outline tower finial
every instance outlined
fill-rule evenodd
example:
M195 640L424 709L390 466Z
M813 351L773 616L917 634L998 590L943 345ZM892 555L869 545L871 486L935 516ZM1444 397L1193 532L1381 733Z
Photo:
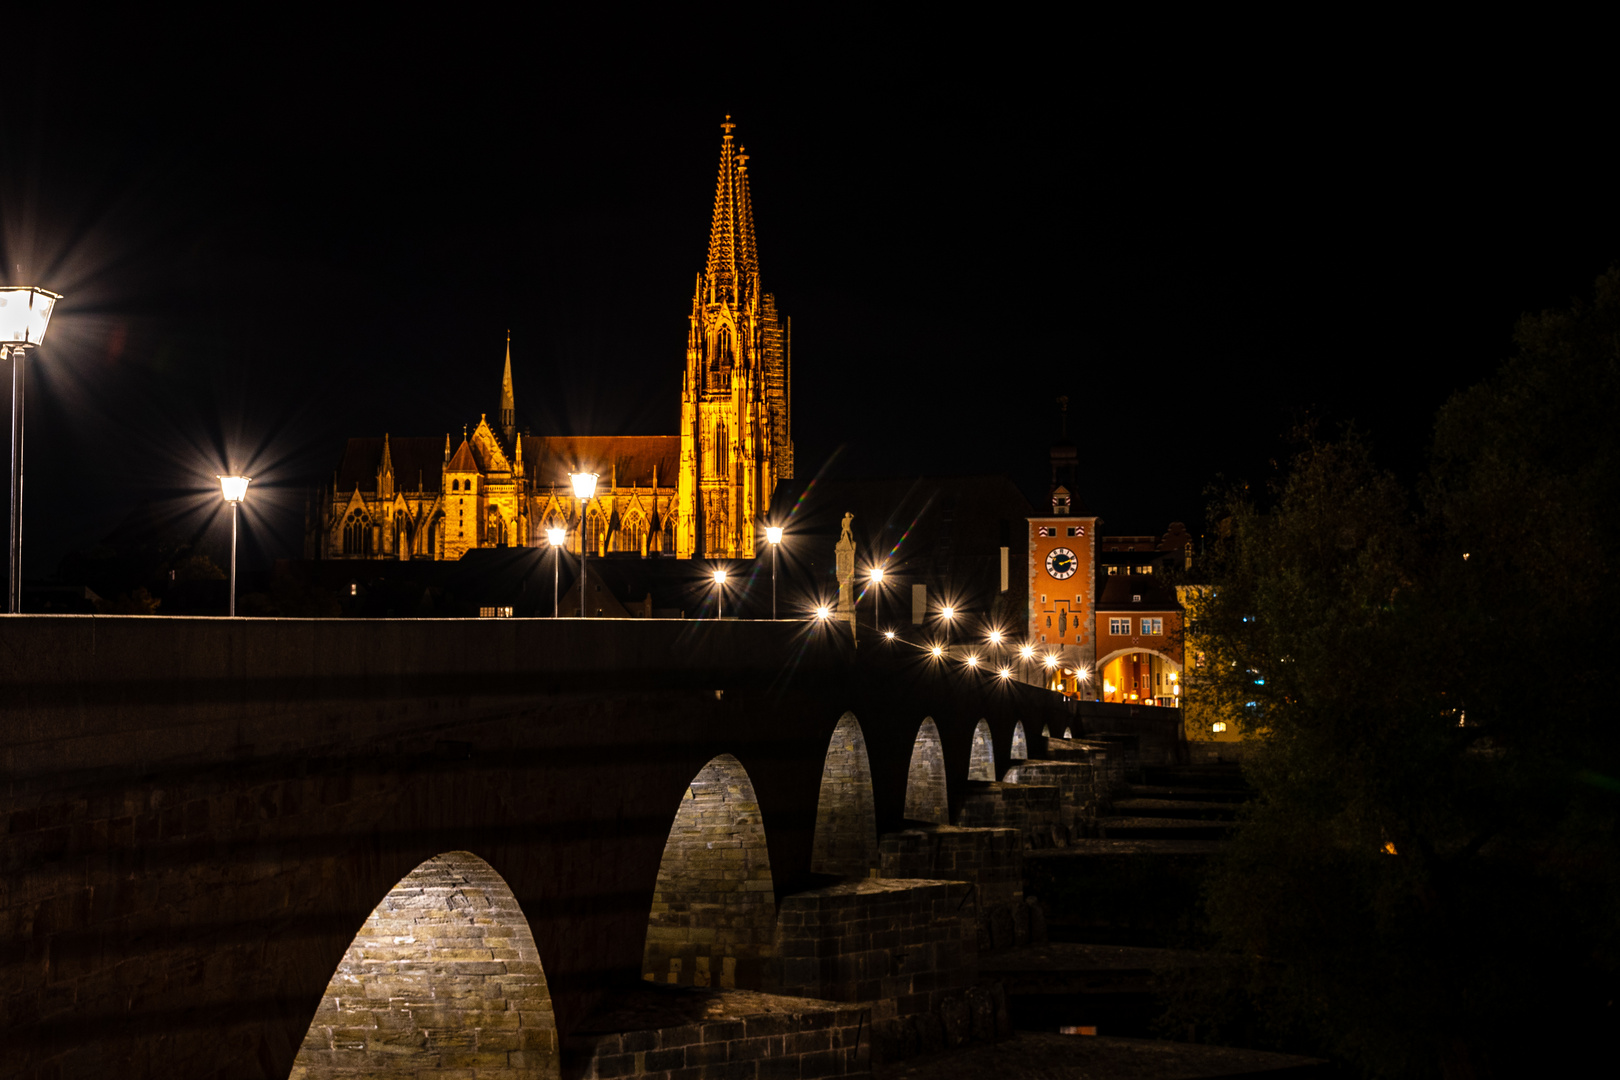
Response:
M721 126L724 133L724 137L729 140L732 136L732 132L737 126L731 119L731 114L726 114L725 120Z

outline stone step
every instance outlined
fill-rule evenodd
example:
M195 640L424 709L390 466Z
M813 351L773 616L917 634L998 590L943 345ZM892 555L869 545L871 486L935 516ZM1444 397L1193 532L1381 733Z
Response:
M882 1067L873 1074L880 1080L981 1080L986 1077L1128 1077L1132 1080L1194 1080L1253 1077L1263 1080L1303 1080L1336 1076L1328 1062L1299 1056L1221 1046L1108 1036L1106 1031L1090 1036L1020 1030L1012 1039L992 1044L979 1044Z
M1236 766L1214 765L1201 765L1191 766L1182 765L1178 766L1149 766L1142 769L1144 781L1149 784L1176 787L1196 787L1248 791L1248 786L1241 769Z
M1134 797L1114 800L1110 807L1115 815L1126 817L1153 818L1157 817L1225 821L1229 822L1235 820L1238 804L1229 802Z
M1155 784L1126 784L1123 790L1125 797L1132 797L1162 799L1181 799L1197 802L1217 802L1235 804L1248 801L1251 796L1250 791L1224 788L1201 788Z
M1097 818L1098 835L1105 839L1156 839L1175 840L1222 839L1230 833L1233 824L1228 821L1216 821L1191 818L1110 816Z

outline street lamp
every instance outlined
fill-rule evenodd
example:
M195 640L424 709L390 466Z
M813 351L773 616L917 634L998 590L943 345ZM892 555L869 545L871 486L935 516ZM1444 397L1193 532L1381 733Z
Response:
M236 570L237 564L236 554L237 540L238 508L245 498L246 490L251 478L244 476L216 476L221 484L223 499L231 505L232 523L228 615L234 618L237 574Z
M727 577L727 572L723 569L718 569L713 572L713 578L717 591L717 618L723 620L723 592Z
M547 539L553 551L554 561L554 619L560 616L558 591L560 586L560 568L561 550L566 541L566 527L552 526L545 529Z
M831 611L829 605L820 605L815 610L815 616L818 621L827 621L831 616Z
M778 526L766 526L766 540L771 544L772 560L772 617L774 621L777 617L777 551L783 537L783 528Z
M23 470L24 363L25 351L42 343L56 302L62 297L47 290L25 286L0 287L0 357L10 356L12 383L9 534L8 559L8 613L20 613L21 593L21 525Z
M941 608L941 616L945 623L946 629L946 641L948 645L951 638L951 631L952 623L956 613L953 606L947 605Z
M594 497L598 476L596 472L581 472L569 474L576 498L580 501L579 514L579 529L581 540L580 613L582 618L586 617L586 561L587 555L586 532L586 510L589 500Z
M884 570L880 567L873 567L870 572L870 580L874 590L874 626L881 631L881 597L882 583L884 579Z

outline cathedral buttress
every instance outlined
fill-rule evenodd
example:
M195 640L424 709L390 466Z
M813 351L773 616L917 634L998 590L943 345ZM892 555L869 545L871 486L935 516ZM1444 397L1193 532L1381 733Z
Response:
M772 296L761 290L746 152L734 145L734 123L726 116L705 272L698 276L691 308L681 414L681 474L677 491L680 505L677 553L680 557L753 557L757 533L777 481L792 476L785 341Z

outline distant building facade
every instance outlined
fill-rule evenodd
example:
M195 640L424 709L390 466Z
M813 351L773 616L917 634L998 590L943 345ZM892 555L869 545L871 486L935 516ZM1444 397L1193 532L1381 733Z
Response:
M1164 571L1172 566L1191 568L1192 538L1178 521L1162 536L1102 536L1102 518L1081 512L1077 494L1078 454L1073 444L1067 441L1065 399L1065 432L1051 454L1050 511L1028 518L1026 573L1028 588L1026 641L1033 647L1046 685L1083 698L1120 703L1178 706L1185 660L1184 615L1176 590L1163 581Z
M571 551L638 553L643 556L748 558L762 542L758 527L778 481L794 476L791 418L791 325L761 285L746 154L734 141L730 116L726 117L705 270L698 275L691 304L678 434L645 436L529 436L517 429L509 336L496 425L485 416L457 442L451 436L350 438L330 487L319 492L306 518L306 558L455 560L474 548L531 547L546 544L545 528L564 526ZM576 472L598 473L597 494L584 505L573 495L569 475Z

